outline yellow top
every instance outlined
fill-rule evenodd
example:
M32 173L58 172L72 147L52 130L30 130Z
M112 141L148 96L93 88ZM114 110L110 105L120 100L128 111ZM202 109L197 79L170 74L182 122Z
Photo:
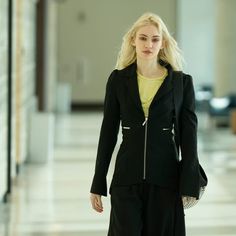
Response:
M167 71L167 69L163 75L163 76L156 78L151 78L145 77L137 72L138 83L139 91L140 98L145 117L148 117L149 107L155 95L166 77L168 73Z

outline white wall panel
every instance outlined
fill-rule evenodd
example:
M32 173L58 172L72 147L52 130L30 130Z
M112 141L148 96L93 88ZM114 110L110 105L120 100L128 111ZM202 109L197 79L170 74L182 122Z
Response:
M215 22L215 12L216 0L201 0L197 1L191 0L178 0L178 20L177 18L178 25L178 39L181 47L184 53L185 58L186 62L185 71L193 76L194 82L197 85L208 84L212 84L214 80L215 76L215 31L216 27Z

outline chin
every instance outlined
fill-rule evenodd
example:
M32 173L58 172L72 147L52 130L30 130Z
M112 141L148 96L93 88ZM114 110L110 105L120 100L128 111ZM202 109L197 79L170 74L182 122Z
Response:
M141 58L139 59L146 60L157 60L157 56L149 55L145 55L138 58Z

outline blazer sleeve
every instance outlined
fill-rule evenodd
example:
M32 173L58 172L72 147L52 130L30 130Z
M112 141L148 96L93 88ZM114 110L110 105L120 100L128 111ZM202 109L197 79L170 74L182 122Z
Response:
M97 155L96 160L95 171L90 192L101 195L107 196L107 183L106 178L113 151L115 147L119 130L120 118L120 114L119 103L116 94L116 86L115 82L117 70L114 70L109 77L106 87L106 92L104 102L104 106L103 119L100 131L100 135L98 144Z
M198 198L199 196L199 165L197 149L197 117L195 111L195 96L192 78L190 75L186 75L182 78L184 79L183 84L184 88L183 89L183 103L181 112L180 117L180 144L182 161L181 162L180 185L180 195L190 196Z

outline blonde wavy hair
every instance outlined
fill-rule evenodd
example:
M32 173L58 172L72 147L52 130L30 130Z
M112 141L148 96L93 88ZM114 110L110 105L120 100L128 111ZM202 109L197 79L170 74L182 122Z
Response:
M137 31L142 27L151 24L157 27L160 32L162 36L162 39L164 43L164 48L160 50L158 56L157 61L161 61L164 63L170 64L174 70L182 70L184 60L180 49L177 44L175 40L170 34L166 26L162 20L158 15L149 12L142 15L132 26L124 36L120 51L119 50L116 66L117 69L122 69L133 63L136 59L136 52L135 48L132 43L136 36Z

